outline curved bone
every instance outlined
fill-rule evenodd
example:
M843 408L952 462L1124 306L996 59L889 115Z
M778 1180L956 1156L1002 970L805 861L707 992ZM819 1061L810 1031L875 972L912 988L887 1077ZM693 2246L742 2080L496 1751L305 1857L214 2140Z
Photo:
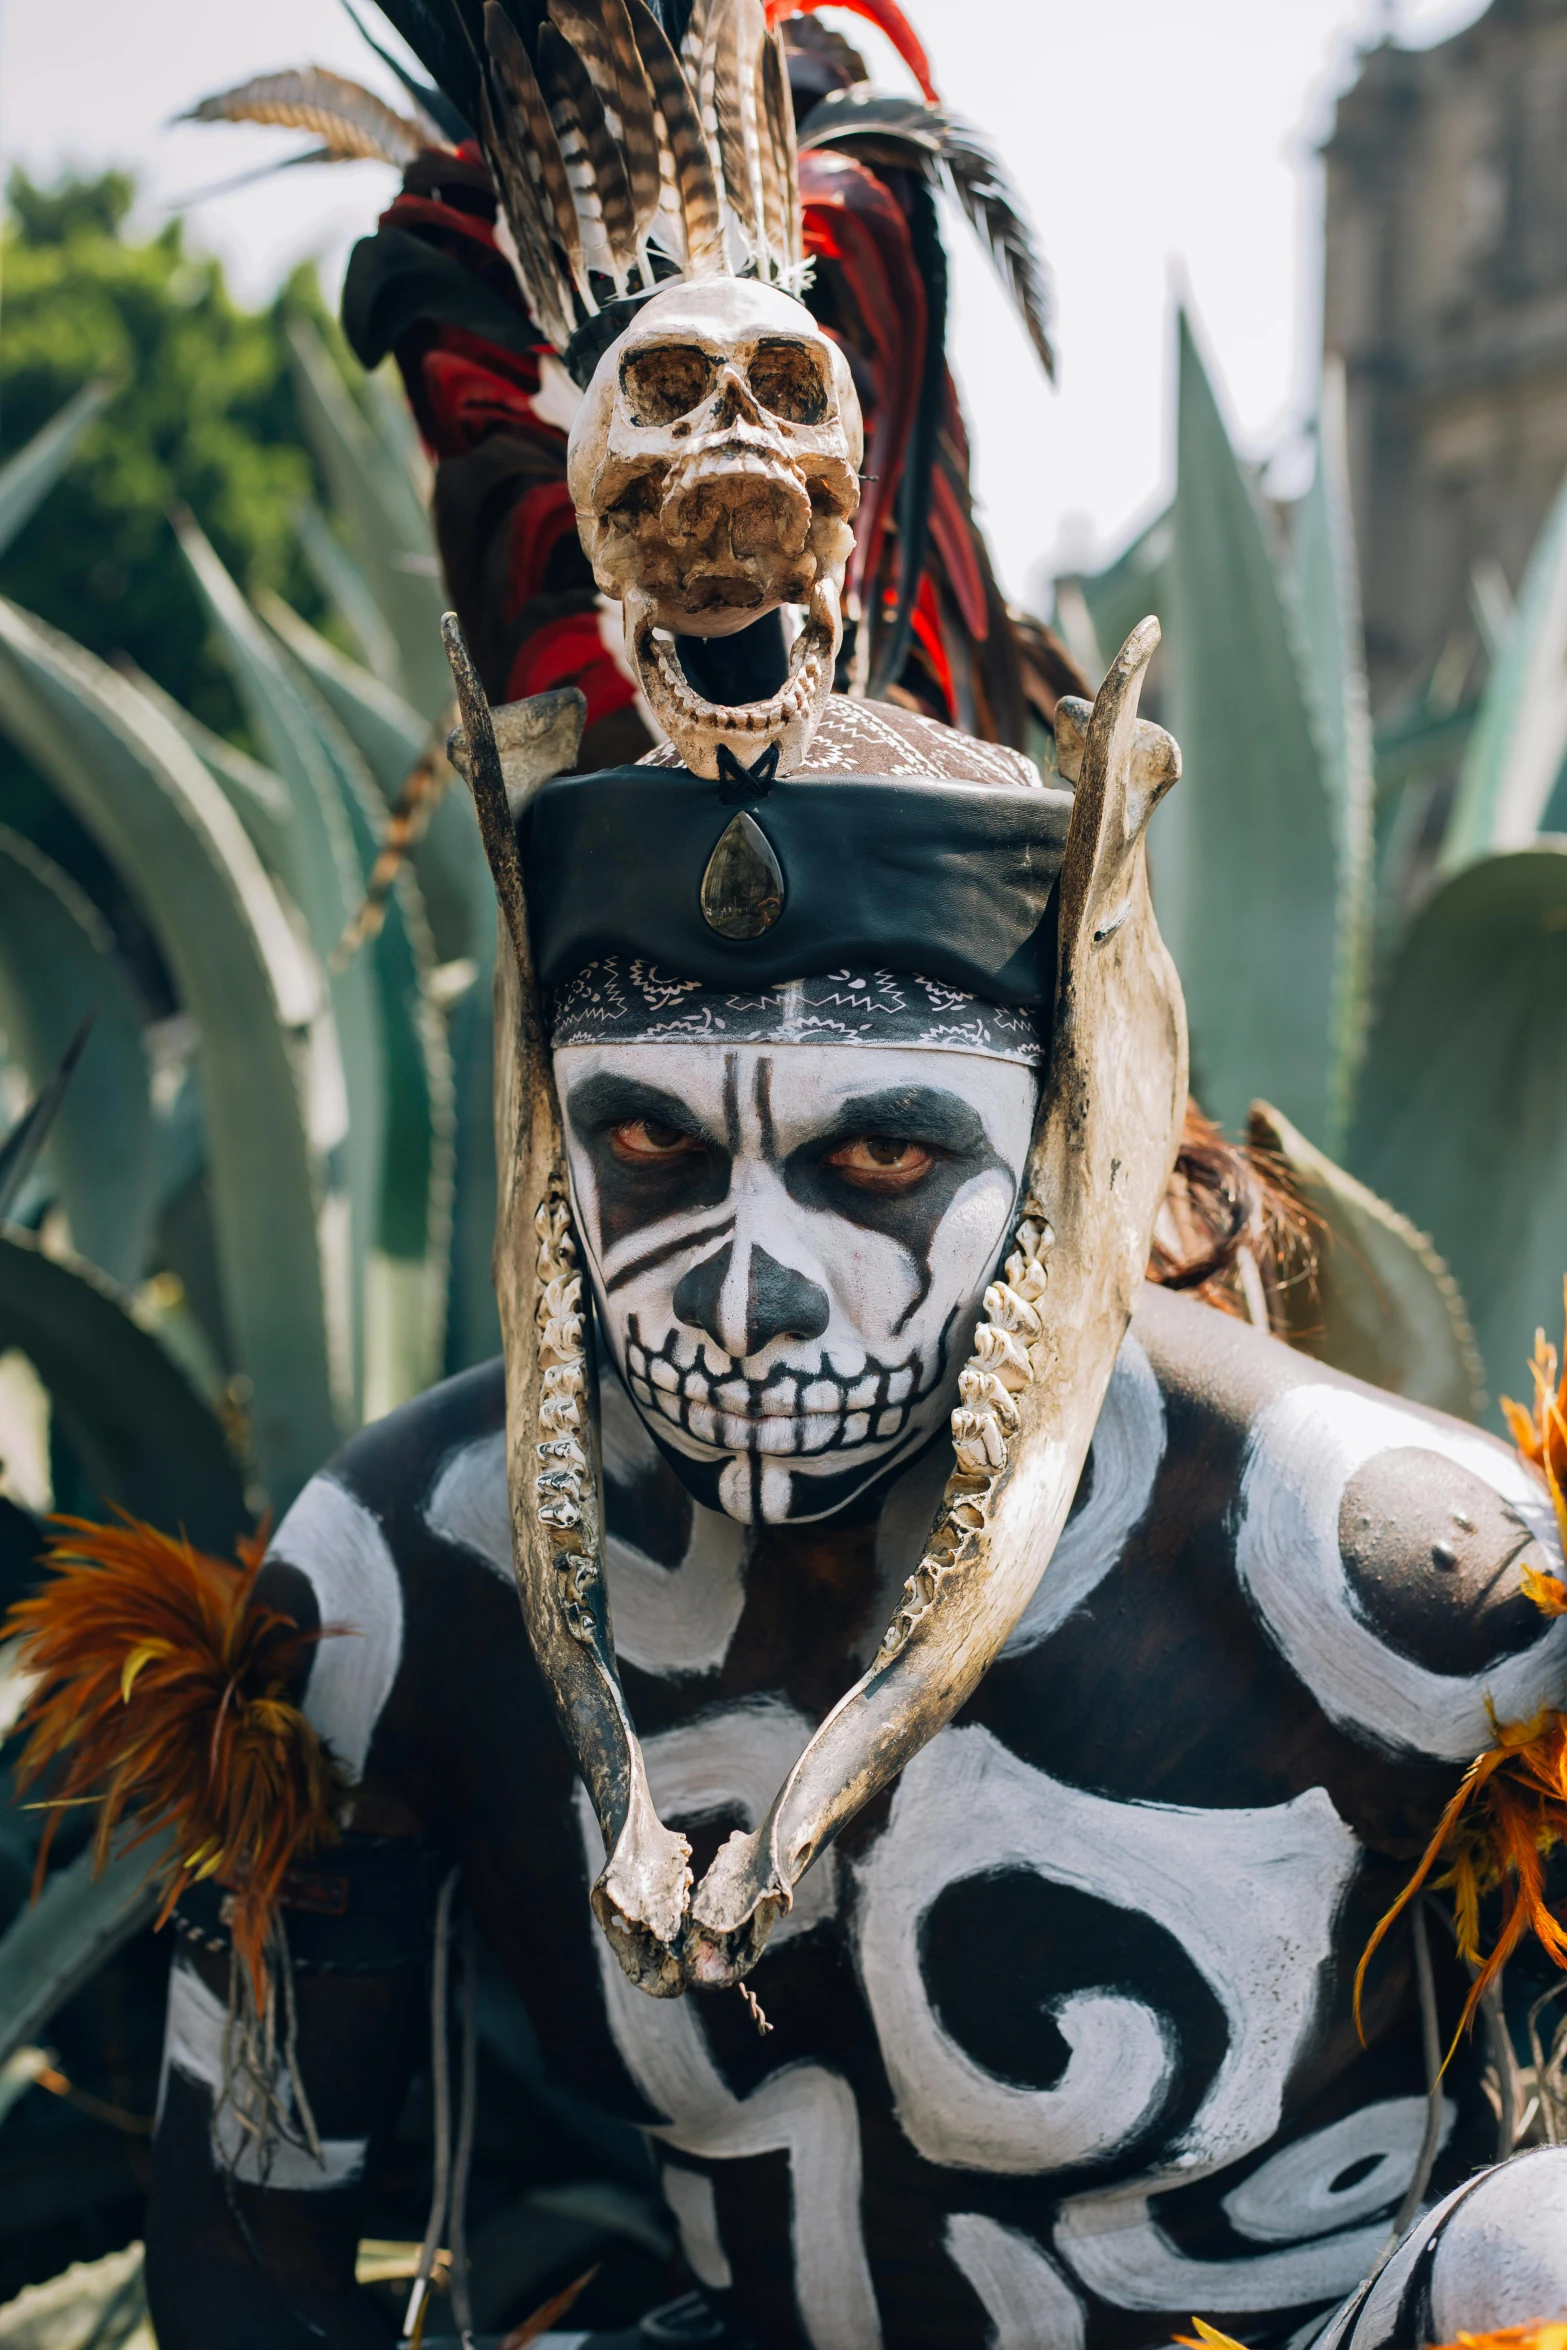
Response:
M463 720L459 763L470 783L510 952L496 956L495 1124L499 1191L493 1267L505 1357L508 1486L514 1569L529 1637L601 1826L609 1859L591 1898L632 1979L661 1994L684 1988L677 1952L690 1884L689 1845L659 1822L616 1669L602 1563L601 1483L590 1365L585 1354L560 1113L534 976L513 805L530 788L573 762L586 710L580 694L554 694L507 710L505 766L492 717L454 613L441 625Z
M508 1476L517 1577L530 1637L598 1816L609 1858L591 1900L627 1976L655 1996L735 1982L754 1964L802 1873L845 1824L957 1711L1002 1649L1046 1569L1070 1505L1147 1257L1186 1105L1186 1029L1178 982L1155 925L1143 857L1146 822L1180 768L1172 739L1136 717L1142 678L1160 632L1146 619L1124 645L1092 708L1067 705L1063 739L1081 773L1060 883L1058 987L1049 1067L1031 1146L1022 1220L1001 1280L991 1285L953 1422L955 1464L934 1529L873 1666L824 1719L757 1830L729 1838L692 1897L688 1845L658 1820L615 1665L602 1572L598 1473L559 1110L534 986L516 838L490 716L453 615L443 625L463 712L466 762L513 954L498 957L496 1131L501 1190L494 1264L506 1352Z
M731 1836L693 1896L684 1959L691 1981L717 1985L740 1977L754 1962L801 1874L847 1822L960 1708L1001 1650L1047 1567L1071 1503L1147 1257L1154 1218L1168 1181L1185 1106L1188 1046L1179 984L1154 922L1143 841L1151 810L1180 772L1174 741L1136 716L1142 678L1160 635L1153 618L1134 630L1103 683L1083 736L1080 776L1060 883L1058 988L1050 1058L1031 1149L1022 1223L1003 1279L986 1296L986 1327L1027 1334L1028 1380L1012 1387L1012 1349L977 1343L953 1429L958 1460L930 1541L870 1670L827 1715L756 1832Z

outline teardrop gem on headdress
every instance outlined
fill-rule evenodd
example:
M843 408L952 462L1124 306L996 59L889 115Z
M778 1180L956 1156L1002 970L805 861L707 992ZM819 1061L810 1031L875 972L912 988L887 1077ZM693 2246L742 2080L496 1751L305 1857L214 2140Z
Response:
M753 817L742 811L734 816L713 849L703 877L700 894L701 912L710 929L727 940L744 941L760 937L775 923L784 907L785 885L782 870L767 837Z

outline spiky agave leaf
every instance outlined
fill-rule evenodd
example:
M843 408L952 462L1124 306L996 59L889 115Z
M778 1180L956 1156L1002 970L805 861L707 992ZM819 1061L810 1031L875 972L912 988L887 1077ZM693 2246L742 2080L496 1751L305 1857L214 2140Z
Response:
M59 1808L89 1801L97 1806L96 1857L104 1865L122 1819L136 1820L135 1844L168 1828L173 1838L158 1923L166 1919L186 1884L213 1876L234 1892L234 1943L264 1997L264 1946L287 1872L337 1835L336 1814L348 1787L345 1775L293 1697L316 1642L343 1628L306 1632L280 1612L254 1603L263 1544L242 1538L232 1564L125 1515L115 1526L62 1517L45 1557L54 1579L10 1610L4 1631L24 1639L26 1667L38 1680L20 1722L25 1741L16 1774L23 1790L48 1777L51 1819L38 1855L40 1882Z

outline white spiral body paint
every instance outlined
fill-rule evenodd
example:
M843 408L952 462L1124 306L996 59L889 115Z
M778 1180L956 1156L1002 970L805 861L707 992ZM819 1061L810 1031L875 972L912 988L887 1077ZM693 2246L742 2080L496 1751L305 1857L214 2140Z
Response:
M157 2114L160 2124L170 2072L176 2072L210 2091L212 2100L211 2145L214 2164L245 2184L290 2192L321 2192L349 2185L361 2176L369 2140L322 2140L320 2163L303 2147L279 2140L264 2165L254 2136L242 2129L230 2106L220 2101L224 2075L223 2046L229 2020L223 2003L203 1982L183 1956L171 1968ZM292 2101L285 2069L280 2060L273 2081L280 2098L291 2108Z
M321 1639L314 1647L302 1710L353 1780L361 1778L375 1728L396 1678L403 1648L404 1612L401 1583L379 1519L330 1475L318 1475L306 1485L282 1521L267 1555L296 1567L312 1585L323 1628L342 1627L341 1633Z
M946 1887L990 1870L1021 1868L1151 1918L1174 1935L1221 2001L1229 2047L1200 2110L1168 2154L1169 2184L1184 2183L1264 2145L1278 2127L1286 2078L1314 2015L1336 1913L1360 1849L1321 1788L1269 1809L1206 1810L1109 1800L1067 1785L1017 1759L984 1727L944 1730L905 1768L884 1834L859 1866L856 1939L860 1971L905 2134L928 2161L997 2172L1044 2172L1108 2154L1131 2138L1159 2106L1175 2056L1162 2017L1123 1993L1073 1993L1051 2007L1073 2056L1054 2089L1024 2090L987 2074L943 2029L926 1995L919 1958L920 1922Z
M1382 1452L1417 1448L1454 1463L1490 1485L1560 1563L1550 1502L1528 1471L1498 1444L1459 1426L1428 1421L1398 1405L1338 1387L1313 1383L1285 1390L1258 1415L1250 1430L1235 1555L1238 1576L1275 1644L1336 1725L1365 1742L1451 1762L1467 1762L1492 1741L1489 1704L1502 1719L1528 1718L1559 1691L1567 1661L1567 1617L1555 1621L1531 1647L1468 1677L1434 1673L1398 1653L1360 1614L1342 1561L1338 1518L1345 1486L1366 1464Z
M639 1669L662 1678L711 1673L722 1666L744 1607L744 1529L722 1515L693 1505L692 1531L684 1559L673 1569L660 1564L611 1528L606 1532L604 1566L617 1654ZM512 1588L514 1584L503 1430L459 1448L443 1462L422 1511L433 1533L476 1555ZM658 1455L617 1380L606 1377L601 1388L601 1433L605 1468L627 1483L658 1468Z
M1188 2306L1220 2312L1280 2309L1328 2300L1347 2291L1364 2276L1388 2237L1387 2219L1312 2242L1236 2260L1196 2260L1182 2253L1154 2220L1149 2195L1119 2192L1078 2199L1066 2205L1054 2235L1057 2249L1079 2277L1102 2298L1123 2309L1151 2311L1185 2310Z
M1379 2101L1287 2146L1223 2198L1222 2209L1238 2232L1262 2243L1289 2243L1335 2231L1396 2207L1414 2177L1425 2126L1427 2102L1422 2096ZM1446 2147L1456 2121L1457 2108L1444 2098L1437 2152ZM1334 2182L1370 2158L1375 2166L1349 2187L1337 2188Z
M1092 1475L1089 1500L1063 1530L1047 1568L1002 1653L1002 1662L1028 1652L1048 1638L1089 1596L1119 1560L1128 1539L1147 1513L1166 1446L1166 1418L1162 1395L1148 1355L1137 1337L1128 1331L1111 1377L1089 1452Z
M945 2233L946 2251L977 2295L992 2325L986 2350L1083 2350L1086 2322L1081 2302L1045 2253L1027 2236L982 2214L960 2213L948 2218Z
M694 2000L652 2000L629 1983L603 1936L593 1938L610 2030L625 2067L650 2105L668 2118L652 2132L674 2150L714 2162L784 2151L789 2158L792 2196L791 2234L796 2294L803 2331L813 2350L878 2350L883 2336L862 2235L860 2122L853 2092L837 2072L817 2063L786 2064L742 2100L729 2088L709 2048ZM780 1703L764 1701L693 1722L648 1740L644 1749L652 1794L662 1817L678 1823L718 1810L740 1809L748 1828L760 1818L782 1774L801 1751L813 1725ZM585 1790L578 1786L578 1815L590 1879L602 1865L603 1844ZM727 2266L714 2217L709 2234L704 2220L687 2256ZM773 1939L810 1929L811 1916L798 1923L808 1878Z

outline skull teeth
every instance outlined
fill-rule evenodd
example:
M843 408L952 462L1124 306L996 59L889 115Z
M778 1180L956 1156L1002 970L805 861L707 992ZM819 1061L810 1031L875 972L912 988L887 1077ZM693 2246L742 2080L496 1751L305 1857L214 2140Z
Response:
M656 665L661 686L682 720L730 733L769 734L806 714L820 690L830 642L814 624L808 624L797 646L797 661L783 687L767 701L741 705L715 705L696 693L686 679L672 648L648 630L645 651Z

